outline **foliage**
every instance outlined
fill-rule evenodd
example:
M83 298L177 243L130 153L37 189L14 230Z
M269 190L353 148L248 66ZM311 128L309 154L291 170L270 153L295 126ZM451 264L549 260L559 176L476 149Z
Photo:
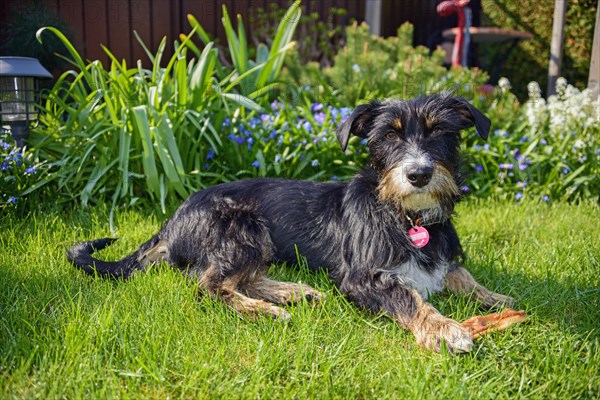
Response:
M474 352L462 355L434 354L418 348L412 335L387 317L367 313L350 304L321 272L316 274L291 266L272 266L269 272L274 279L307 283L326 293L325 300L315 305L304 302L285 307L293 317L287 323L264 317L249 319L232 311L220 301L198 295L198 283L165 266L157 266L124 282L93 279L67 264L63 249L81 239L109 236L108 215L101 207L57 213L37 212L23 219L11 215L0 218L0 384L0 399L167 399L225 398L296 399L468 399L481 392L485 398L570 399L594 399L600 394L600 336L599 253L597 204L541 204L529 200L518 204L479 201L459 206L456 226L467 256L467 267L479 282L489 289L518 298L530 321L476 341ZM161 227L163 217L150 212L132 210L115 215L120 240L98 256L114 260L129 254ZM428 299L443 315L459 320L486 313L468 296L438 294Z
M70 52L70 61L80 72L68 71L61 76L47 97L40 123L31 140L40 158L58 163L61 167L53 176L59 194L68 202L78 198L84 205L109 199L114 204L132 204L143 198L159 203L164 213L167 201L179 201L206 184L203 179L207 176L200 156L208 147L218 152L222 142L218 128L227 115L245 115L248 110L259 110L260 106L255 102L266 96L282 65L285 52L289 47L297 18L283 19L270 49L263 45L257 53L257 61L249 60L242 20L238 18L238 29L236 34L225 10L223 22L226 30L235 67L226 70L220 63L217 50L193 17L188 17L193 28L192 34L175 43L177 49L164 68L160 66L166 43L165 37L154 55L145 47L153 69L142 69L140 62L134 69L117 60L107 48L103 49L113 62L105 68L100 61L85 62L66 38L55 28L45 28L39 32L50 31L63 42ZM202 52L192 41L194 32L206 44ZM289 15L297 14L298 2L289 8ZM239 94L250 91L246 96Z
M211 149L205 154L207 171L221 171L226 180L263 176L274 176L301 179L321 179L330 180L348 178L356 172L358 166L363 164L367 154L363 147L356 139L352 141L346 157L342 154L336 139L333 133L337 127L351 112L350 108L336 108L318 103L293 106L276 101L271 104L271 111L241 117L237 115L224 121L220 132L227 137L218 155Z
M344 28L341 21L346 14L346 9L330 7L324 20L318 12L305 13L305 7L301 5L302 13L295 36L297 43L296 49L300 64L316 61L322 67L333 65L333 59L338 50L344 45ZM269 42L274 26L273 21L280 21L284 16L284 10L276 3L271 3L266 10L259 6L256 12L256 16L250 17L250 21L253 26L253 40Z
M28 195L42 187L47 183L46 173L48 168L47 164L39 162L28 149L16 148L6 133L0 133L0 209L23 207L23 203L27 200ZM28 207L35 208L31 203Z
M2 27L2 36L4 40L0 43L0 50L2 54L9 56L20 56L37 58L49 71L62 68L65 63L59 58L54 53L64 53L66 49L62 41L50 34L44 34L44 45L40 44L36 39L36 33L41 27L50 26L61 31L67 37L72 40L73 32L62 18L55 12L49 10L47 5L40 0L36 0L29 2L15 2L10 11L10 17Z
M581 92L560 78L557 83L557 95L549 98L547 103L541 98L539 85L533 81L529 86L529 100L521 107L517 104L515 95L510 92L510 85L507 79L501 79L498 97L492 104L487 113L494 123L494 130L487 144L483 145L471 141L465 147L470 169L468 188L480 197L496 196L500 198L513 198L517 200L528 197L534 197L547 202L558 199L575 200L590 198L598 201L600 194L600 117L598 113L598 101L592 101L590 93L587 89Z
M454 90L468 97L473 97L469 89L483 84L487 79L486 73L475 69L455 69L447 70L443 65L443 54L440 50L429 55L429 50L421 46L414 48L412 44L413 28L411 24L405 23L398 29L396 37L383 38L370 34L367 24L355 24L346 28L347 44L335 55L333 67L318 70L314 64L306 69L304 65L297 65L292 61L287 64L291 75L299 86L312 85L318 89L313 100L322 100L332 104L355 105L367 99L395 96L403 98L411 98L419 94L437 92L444 90Z
M546 88L549 53L552 34L554 3L550 1L541 6L540 0L482 0L483 16L483 25L490 26L496 26L507 29L515 29L532 33L535 38L520 43L517 48L512 52L504 65L502 73L508 77L514 84L516 93L520 99L527 99L527 84L531 81L538 81L545 92ZM562 74L566 79L580 89L587 87L595 21L596 11L598 0L568 0L565 28L565 35ZM483 58L489 58L499 51L498 45L479 46Z

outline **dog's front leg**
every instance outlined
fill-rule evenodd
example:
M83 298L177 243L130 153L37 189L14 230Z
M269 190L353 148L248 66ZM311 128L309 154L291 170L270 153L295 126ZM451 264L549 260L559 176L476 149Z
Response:
M389 275L358 280L344 281L340 286L340 290L359 307L366 308L376 312L382 311L395 320L400 326L413 332L416 340L421 346L439 352L441 348L441 343L445 342L448 349L452 352L467 352L471 350L473 345L471 334L460 326L457 322L442 315L431 305L424 301L420 295L414 290L403 286Z
M487 308L500 308L504 306L513 307L519 303L516 300L510 297L493 292L476 282L472 275L463 267L458 266L447 274L445 285L449 291L459 294L474 294L477 301Z

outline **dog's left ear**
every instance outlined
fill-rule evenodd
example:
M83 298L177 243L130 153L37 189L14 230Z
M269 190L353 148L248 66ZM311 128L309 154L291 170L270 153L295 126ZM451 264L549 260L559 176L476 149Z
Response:
M485 140L487 140L489 133L491 125L491 121L485 115L466 100L460 97L455 97L456 102L454 108L457 112L461 113L467 120L471 121L470 127L474 125L479 135Z
M351 133L352 133L360 137L366 138L371 123L376 114L376 111L380 103L375 101L370 103L357 106L351 114L339 127L336 132L336 136L343 152L346 150Z

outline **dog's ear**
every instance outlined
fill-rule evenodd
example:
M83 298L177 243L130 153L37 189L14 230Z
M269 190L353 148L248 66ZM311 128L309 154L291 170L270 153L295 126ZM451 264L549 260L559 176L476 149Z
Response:
M454 108L458 112L462 114L467 120L472 123L468 126L475 126L478 134L485 140L487 140L489 133L491 125L491 121L480 111L466 100L460 97L455 97L456 102Z
M336 136L343 152L346 150L351 133L352 133L360 137L366 138L371 123L376 114L380 102L373 102L371 103L357 106L351 114L339 127L336 132Z

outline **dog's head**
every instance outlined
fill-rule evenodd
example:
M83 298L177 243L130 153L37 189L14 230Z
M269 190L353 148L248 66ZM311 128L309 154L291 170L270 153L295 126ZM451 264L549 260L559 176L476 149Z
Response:
M370 151L370 159L371 165L379 175L378 194L381 200L394 202L404 211L434 210L446 214L452 210L454 200L459 196L460 158L459 147L461 130L474 126L481 137L487 139L490 127L490 120L464 99L446 94L418 98L408 101L390 100L381 102L377 101L357 107L350 116L339 128L336 133L340 145L345 151L351 133L367 139Z

